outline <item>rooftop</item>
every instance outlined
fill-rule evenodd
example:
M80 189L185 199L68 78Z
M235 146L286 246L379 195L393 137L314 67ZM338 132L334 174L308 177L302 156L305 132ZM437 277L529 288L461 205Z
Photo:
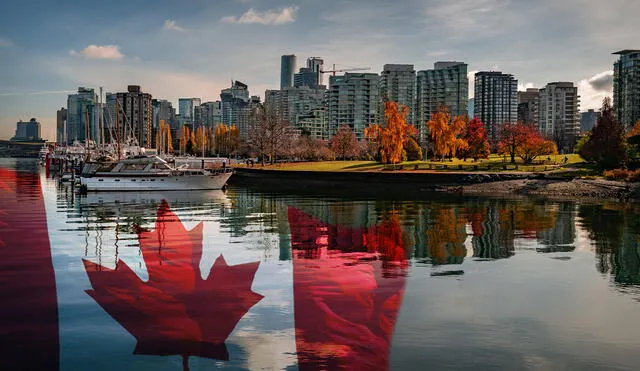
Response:
M629 49L625 49L617 52L612 53L612 54L617 55L623 55L635 53L640 53L640 50Z

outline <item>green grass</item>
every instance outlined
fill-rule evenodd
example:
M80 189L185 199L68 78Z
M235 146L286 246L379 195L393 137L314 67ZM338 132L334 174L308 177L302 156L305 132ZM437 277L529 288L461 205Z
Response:
M556 170L566 167L570 168L584 164L584 160L577 154L566 155L568 162L564 164L565 155L541 156L532 164L523 164L521 160L517 159L515 164L511 164L508 158L497 155L492 155L487 159L477 161L453 159L452 161L424 161L406 162L394 166L381 164L371 161L333 161L290 163L279 164L266 167L272 169L294 171L375 171L391 170L417 171L479 171L500 172L509 171L542 172Z

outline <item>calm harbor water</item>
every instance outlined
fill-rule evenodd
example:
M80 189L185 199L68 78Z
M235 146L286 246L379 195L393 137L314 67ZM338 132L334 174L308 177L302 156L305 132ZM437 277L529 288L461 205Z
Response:
M492 370L637 370L640 363L640 221L638 206L618 203L425 195L421 197L322 197L264 193L250 188L232 187L225 192L128 193L76 195L72 188L46 176L34 161L0 159L0 279L3 300L0 333L4 344L18 344L2 355L2 369L119 370L297 369Z

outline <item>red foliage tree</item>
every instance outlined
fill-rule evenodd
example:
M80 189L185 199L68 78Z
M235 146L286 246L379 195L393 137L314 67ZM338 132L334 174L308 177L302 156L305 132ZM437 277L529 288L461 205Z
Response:
M460 152L460 156L464 159L468 157L472 158L476 160L480 158L488 158L490 151L490 147L485 128L483 122L478 118L474 118L468 123L465 134L464 133L463 138L467 143L468 147Z
M501 139L498 145L499 153L505 154L509 154L512 163L515 163L515 157L518 156L526 163L531 163L539 156L544 155L557 154L557 148L554 142L549 140L544 139L536 127L519 122L515 123L505 123L501 132Z

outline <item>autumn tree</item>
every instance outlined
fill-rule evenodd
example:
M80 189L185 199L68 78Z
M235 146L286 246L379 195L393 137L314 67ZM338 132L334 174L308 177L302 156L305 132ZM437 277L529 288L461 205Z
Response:
M271 105L263 104L253 110L250 115L250 123L248 133L247 143L252 151L258 154L262 161L263 166L265 157L268 157L271 163L275 162L278 155L282 153L282 148L288 148L293 135L291 126L288 122L280 119L275 108Z
M357 140L356 136L352 129L347 125L342 125L334 136L330 139L329 144L330 149L334 152L337 158L343 160L352 159L358 156L361 152L360 144Z
M433 145L434 154L443 159L447 156L455 157L458 151L467 150L468 144L462 137L467 125L467 121L466 116L455 116L451 122L451 117L446 107L441 107L437 112L433 114L427 125L430 131Z
M380 156L380 161L384 163L393 164L401 162L403 158L404 147L412 136L417 134L417 130L414 126L407 123L407 117L409 113L409 108L405 106L401 106L396 102L388 101L384 103L385 121L384 125L370 124L365 130L365 136L370 143L374 143Z
M194 136L192 132L187 125L182 127L180 135L180 152L184 154L191 154L193 149L194 143Z
M156 146L158 149L158 153L161 154L173 153L173 148L171 132L170 126L169 124L165 124L164 120L160 120L160 122L156 138Z
M328 144L327 142L313 137L308 134L303 134L297 138L294 144L294 156L300 159L313 161L324 160L331 160L335 158L335 154L328 148Z
M623 167L627 160L625 135L623 126L616 120L610 98L604 98L603 105L601 111L601 116L598 120L596 126L592 129L590 138L584 145L580 154L586 160L595 162L601 169L611 169Z
M423 159L423 155L422 150L416 140L412 137L407 141L407 145L406 143L405 148L406 156L408 161L420 161Z
M500 140L498 144L498 149L499 153L509 155L512 163L515 163L515 157L518 156L526 163L532 163L538 156L557 154L557 148L554 142L546 139L542 136L537 127L520 122L513 123L505 123L502 128L500 134Z
M467 148L460 151L459 157L465 159L469 157L475 160L482 158L487 159L490 153L490 146L484 125L479 118L473 118L467 125L465 132L462 138L467 144Z

